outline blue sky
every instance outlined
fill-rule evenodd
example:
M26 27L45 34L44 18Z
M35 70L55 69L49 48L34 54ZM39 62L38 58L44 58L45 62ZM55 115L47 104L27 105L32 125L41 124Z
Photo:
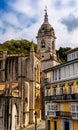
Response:
M0 43L12 39L27 39L31 41L33 40L36 44L37 42L36 38L38 30L43 22L44 18L44 10L45 6L47 6L48 12L49 22L53 27L54 28L57 39L56 40L56 48L58 49L60 46L65 47L71 47L73 48L78 46L78 38L77 40L78 34L78 0L0 0Z

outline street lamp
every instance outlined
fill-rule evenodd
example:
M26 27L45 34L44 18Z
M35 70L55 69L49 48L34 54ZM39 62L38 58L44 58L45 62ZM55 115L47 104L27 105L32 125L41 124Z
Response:
M35 130L37 130L37 112L34 113L35 117Z

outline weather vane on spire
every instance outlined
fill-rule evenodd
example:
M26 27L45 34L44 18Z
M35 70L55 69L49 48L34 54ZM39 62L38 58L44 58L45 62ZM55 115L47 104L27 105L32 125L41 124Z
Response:
M44 22L47 22L48 24L48 19L47 10L47 6L45 6L45 11L44 9L45 13L44 18Z
M47 12L47 6L45 6L45 10L44 10L46 14Z

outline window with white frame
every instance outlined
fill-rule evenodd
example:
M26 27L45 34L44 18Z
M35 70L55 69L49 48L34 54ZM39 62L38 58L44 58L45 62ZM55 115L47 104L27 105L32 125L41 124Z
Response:
M63 93L63 87L60 87L60 95L64 94Z
M53 88L52 95L56 95L56 88Z
M76 58L75 57L75 53L72 53L72 59Z
M51 111L57 111L57 104L53 103L47 103L47 107L48 109L46 110Z
M61 78L61 69L59 67L59 73L58 71L59 75L59 81Z
M73 94L73 85L69 86L68 87L68 94Z
M47 109L46 113L47 111L47 116L50 116L55 117L56 116L56 112L58 108L57 105L58 104L52 103L47 103Z
M77 58L78 56L78 51L76 52L77 54Z
M71 54L68 54L67 56L67 60L70 61L71 59Z
M55 70L55 80L57 80L57 70Z
M71 106L71 112L75 112L75 104L74 104L72 105Z
M60 88L57 88L56 91L56 95L59 95L60 93Z
M71 104L71 108L72 118L77 119L78 119L78 104Z
M47 73L47 79L49 83L50 81L50 73Z

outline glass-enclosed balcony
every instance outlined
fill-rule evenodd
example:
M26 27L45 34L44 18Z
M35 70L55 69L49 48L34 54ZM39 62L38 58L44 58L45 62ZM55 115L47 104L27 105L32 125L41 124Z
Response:
M60 118L67 119L78 120L78 113L67 112L61 111L49 111L48 109L46 117L47 116L57 118L57 117Z
M64 118L68 119L72 119L72 113L70 112L58 111L56 113L56 117Z

